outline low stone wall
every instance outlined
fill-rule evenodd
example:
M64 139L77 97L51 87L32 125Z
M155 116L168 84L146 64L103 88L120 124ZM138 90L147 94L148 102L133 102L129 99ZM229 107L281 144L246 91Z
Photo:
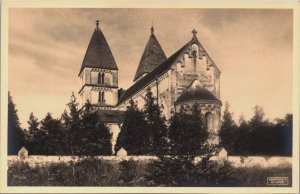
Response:
M269 167L281 166L286 165L291 166L292 164L292 157L282 157L276 156L272 157L256 156L250 156L246 157L238 156L230 156L226 157L213 157L213 160L222 160L224 159L229 161L236 167L250 167L254 166ZM8 159L8 164L9 166L15 162L20 161L28 162L30 166L42 165L46 164L63 162L66 163L71 161L78 160L78 158L77 157L73 158L72 156L40 156L32 155L27 158L22 160L17 156L9 156ZM153 156L126 156L122 157L116 156L100 156L97 158L101 158L105 160L109 160L117 162L124 160L135 159L133 160L146 161L152 159L157 159L157 157ZM200 158L196 159L197 160Z
M25 159L20 159L20 157L16 156L8 156L8 166L9 166L15 162L21 161L26 162L31 166L41 165L53 163L58 163L62 162L67 163L73 161L77 161L78 159L78 157L68 156L42 156L33 155L29 156ZM105 160L109 160L117 162L124 160L128 160L132 158L134 160L145 161L143 160L157 159L157 157L153 156L126 156L122 157L116 156L100 156L96 158L100 158Z
M228 156L228 158L227 158L234 166L239 167L249 167L256 166L267 167L286 166L292 166L292 157L273 156L274 157L264 156L250 156L246 157L238 156Z

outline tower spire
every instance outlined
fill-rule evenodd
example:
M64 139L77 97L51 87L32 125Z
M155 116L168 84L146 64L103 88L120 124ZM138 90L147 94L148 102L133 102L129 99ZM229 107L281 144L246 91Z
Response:
M151 29L151 34L155 34L154 33L153 21L152 20L152 25L150 31Z
M152 25L150 29L151 33L143 53L138 66L134 79L134 81L139 80L139 78L147 74L152 71L157 67L164 61L167 59L165 54L156 37L154 34L154 31L153 22Z
M110 48L104 36L104 35L99 27L99 19L94 22L96 23L96 27L89 43L79 74L83 71L85 67L93 68L106 69L114 70L118 70L118 68Z
M99 28L99 20L94 21L96 22L96 27Z

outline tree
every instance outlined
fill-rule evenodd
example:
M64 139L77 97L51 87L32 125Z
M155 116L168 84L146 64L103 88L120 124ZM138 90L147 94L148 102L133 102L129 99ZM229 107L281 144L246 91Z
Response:
M251 118L249 122L250 132L255 132L262 128L264 124L264 116L265 114L262 107L257 105L252 109L254 110L254 114L252 118Z
M203 117L201 113L197 104L193 105L193 110L191 116L183 111L176 113L171 117L170 122L169 131L170 147L172 155L180 156L180 155L189 157L193 158L201 152L199 149L203 143L207 140L208 136L208 132L204 127Z
M41 122L41 126L40 128L44 136L44 137L40 138L44 141L40 143L43 143L39 145L37 145L42 147L43 148L43 152L39 154L50 155L60 155L64 153L64 144L62 144L62 140L64 137L63 135L61 121L58 119L54 119L51 114L52 113L47 113L45 117Z
M229 110L230 106L228 102L225 103L225 108L222 120L222 123L221 128L219 133L220 139L220 146L224 147L228 152L230 154L236 154L237 150L237 144L239 140L237 138L236 134L237 130L237 126L235 122L232 117L233 113L232 114Z
M65 110L61 117L62 122L62 126L64 129L65 133L65 137L62 141L64 142L65 146L65 154L70 155L74 156L79 154L80 150L80 142L78 141L80 137L81 127L82 129L80 115L78 108L78 104L75 96L73 92L67 105L69 113Z
M155 104L155 99L152 92L150 88L148 88L145 98L144 112L146 119L147 123L147 127L149 131L149 135L148 137L150 142L149 149L149 154L159 155L165 153L167 150L167 130L166 119L162 114L160 107L156 102Z
M281 148L281 152L284 155L290 156L292 155L293 141L293 115L291 114L286 114L285 119L285 121L282 127L281 133L282 135L280 136L284 138L282 138L282 143L280 147Z
M147 170L148 172L147 179L153 181L158 185L177 186L196 186L213 184L211 185L219 185L221 181L227 181L232 172L232 168L230 164L226 162L220 163L211 160L211 157L217 155L219 151L219 147L214 144L210 144L208 140L208 133L204 127L202 115L197 104L193 106L193 110L191 116L183 111L181 111L173 115L170 120L169 132L170 146L170 151L168 155L163 155L159 156L159 160L156 160L149 163ZM195 159L196 155L200 157L200 161L196 162Z
M293 130L293 115L291 114L286 114L284 119L277 119L277 122L274 127L277 135L276 142L278 146L276 152L278 154L286 156L291 156L292 154L292 148L293 136L292 138Z
M111 143L112 137L112 133L110 133L108 128L103 122L99 122L97 126L96 125L99 136L100 146L99 154L102 155L112 155L112 141Z
M198 104L194 104L192 108L192 114L188 114L184 111L181 110L180 112L173 115L170 120L169 132L170 146L170 157L161 157L161 160L165 169L167 169L168 173L171 173L171 177L169 177L165 180L171 179L177 184L182 185L189 184L188 182L193 181L192 173L195 169L194 160L196 156L204 154L203 146L207 139L209 135L207 130L205 129L202 115Z
M262 107L261 107L257 105L252 109L254 110L254 114L252 118L250 119L249 124L249 133L248 137L250 138L250 153L256 155L263 154L262 149L263 145L261 144L265 143L263 131L265 130L268 124L264 119L264 116L265 114ZM269 134L264 134L267 135Z
M238 140L236 145L237 145L236 149L236 153L237 155L241 155L246 156L250 154L250 147L251 143L249 137L249 125L247 121L245 119L243 115L241 115L239 119L239 125L237 129L237 131L235 135L237 136L237 140Z
M17 155L20 149L24 144L24 134L22 128L21 130L19 119L17 113L16 106L13 102L13 100L9 92L8 94L8 155Z
M41 145L43 145L44 144L43 139L44 135L40 129L39 126L40 124L38 120L34 115L31 111L31 113L29 117L29 121L27 121L27 122L29 126L25 133L25 145L29 152L29 154L37 155L37 154L41 153Z
M150 142L148 136L149 138L149 131L146 127L147 123L145 119L144 113L138 109L135 103L131 99L130 103L125 112L125 116L123 125L122 126L116 142L115 150L117 151L122 147L126 150L129 155L145 155L150 152L149 151L149 147Z
M85 105L84 111L82 113L82 123L81 136L80 140L82 144L83 153L82 154L90 156L105 155L111 155L112 153L112 146L111 141L112 135L109 131L109 130L105 124L101 122L98 122L98 118L96 110L88 101Z

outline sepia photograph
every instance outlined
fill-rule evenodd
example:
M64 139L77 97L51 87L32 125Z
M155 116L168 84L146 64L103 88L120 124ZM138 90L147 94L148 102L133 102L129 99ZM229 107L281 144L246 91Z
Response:
M295 25L295 15L299 17L299 5L273 8L263 7L253 8L184 6L180 7L154 6L134 7L134 1L124 6L77 6L73 7L39 6L35 7L7 5L2 13L1 40L2 55L1 64L1 146L1 171L1 184L6 192L21 191L66 192L89 192L80 188L94 188L93 192L211 192L219 193L232 188L234 192L299 193L299 105L295 97L299 97L299 57L299 43L295 44L299 37L299 25Z

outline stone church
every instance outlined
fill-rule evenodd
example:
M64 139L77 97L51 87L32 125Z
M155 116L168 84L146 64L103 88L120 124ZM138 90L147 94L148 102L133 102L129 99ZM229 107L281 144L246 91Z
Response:
M97 21L95 29L90 41L78 75L80 82L79 96L81 107L88 101L97 108L99 120L105 122L113 135L112 145L114 145L122 124L124 116L124 112L131 99L136 102L139 108L143 108L144 102L144 97L148 88L150 88L162 110L167 119L175 112L183 109L188 112L191 111L193 104L198 103L204 118L206 129L210 132L211 136L218 139L216 135L220 128L221 120L220 79L220 71L219 69L205 50L197 38L197 31L193 30L191 39L177 51L169 57L166 56L158 40L155 35L153 26L150 30L150 36L140 60L134 77L132 86L125 90L118 87L118 67L107 41L99 26L99 21Z

